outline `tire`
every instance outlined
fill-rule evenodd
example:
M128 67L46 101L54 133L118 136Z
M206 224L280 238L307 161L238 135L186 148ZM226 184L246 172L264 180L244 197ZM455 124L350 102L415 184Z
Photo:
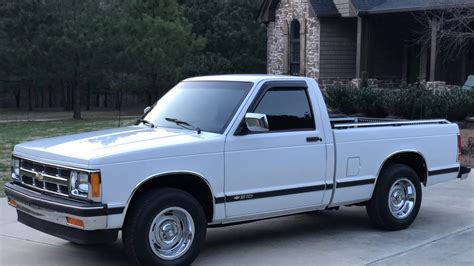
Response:
M122 239L125 251L131 263L135 265L190 265L198 255L205 239L207 223L204 211L202 207L193 196L186 192L181 190L170 188L163 188L150 191L143 195L134 203L133 208L127 216L122 231ZM190 233L194 230L194 234Z
M419 211L422 199L422 192L420 179L415 171L408 166L401 164L391 164L384 168L378 179L372 198L367 202L366 209L369 217L373 224L378 228L391 231L400 230L404 229L411 225L415 219Z

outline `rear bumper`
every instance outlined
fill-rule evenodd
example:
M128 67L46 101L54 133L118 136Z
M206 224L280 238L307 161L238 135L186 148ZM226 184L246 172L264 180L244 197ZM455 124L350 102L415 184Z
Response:
M467 179L471 171L471 168L466 166L461 166L459 171L458 178L460 178L462 180Z
M37 230L80 244L95 244L115 241L118 233L118 229L107 229L107 223L108 215L120 213L124 210L109 209L106 204L96 203L83 203L55 197L39 193L25 188L15 183L7 183L4 187L5 192L11 205L17 209L18 221ZM68 223L68 218L78 219L84 222L81 227Z

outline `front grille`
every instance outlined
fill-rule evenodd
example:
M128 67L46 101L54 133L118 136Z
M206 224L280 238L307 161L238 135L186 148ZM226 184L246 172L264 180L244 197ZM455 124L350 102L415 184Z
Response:
M67 197L69 194L68 183L71 170L64 168L44 164L23 159L21 159L20 164L21 165L20 172L21 181L23 185L51 193Z

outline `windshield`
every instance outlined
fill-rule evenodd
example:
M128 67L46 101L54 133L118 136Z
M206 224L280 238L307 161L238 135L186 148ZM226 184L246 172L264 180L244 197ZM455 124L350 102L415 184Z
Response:
M251 88L253 84L248 82L233 82L194 81L190 82L182 82L177 85L158 101L153 108L143 119L151 122L157 127L163 127L182 128L174 122L170 121L170 118L184 121L189 124L204 131L216 133L222 133L225 129L239 106Z

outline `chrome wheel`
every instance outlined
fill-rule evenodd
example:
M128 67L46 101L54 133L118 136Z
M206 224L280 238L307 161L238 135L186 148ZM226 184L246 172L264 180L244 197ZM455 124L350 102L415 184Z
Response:
M149 243L151 248L156 255L162 259L167 260L174 260L186 253L191 246L193 242L195 231L194 222L190 214L184 209L177 207L170 207L162 211L154 218L149 231Z
M414 185L409 179L405 178L398 179L391 187L389 194L388 203L391 213L395 218L399 219L403 219L410 215L410 214L414 208L416 200L416 190Z

